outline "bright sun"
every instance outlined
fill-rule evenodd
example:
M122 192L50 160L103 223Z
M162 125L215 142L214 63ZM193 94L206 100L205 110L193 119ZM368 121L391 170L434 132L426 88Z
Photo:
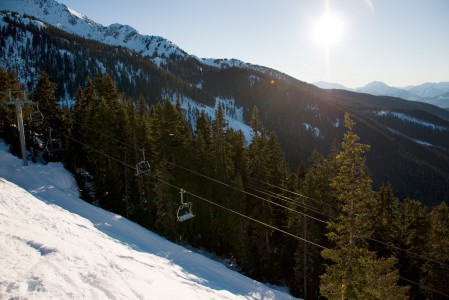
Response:
M331 45L335 44L336 42L340 41L343 35L345 27L343 20L336 15L328 11L327 11L315 22L315 28L314 35L316 40L322 45L329 49Z

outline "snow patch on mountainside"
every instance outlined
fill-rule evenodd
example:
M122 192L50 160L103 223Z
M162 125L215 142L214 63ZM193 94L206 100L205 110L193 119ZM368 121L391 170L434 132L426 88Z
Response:
M449 130L448 128L436 125L432 123L417 119L417 118L407 115L403 113L396 112L382 111L372 111L373 115L378 116L392 116L402 120L417 124L424 127L428 127L434 130L440 130L442 131Z
M315 127L307 123L303 123L303 125L307 131L311 133L311 134L317 138L323 138L323 137L319 128L317 127Z
M181 108L185 111L185 115L193 131L195 130L197 117L201 112L205 113L210 121L215 120L215 113L219 105L221 105L225 115L225 119L231 129L237 131L241 130L248 144L252 141L253 131L244 121L243 108L236 105L234 99L228 99L217 97L214 106L209 106L204 104L198 103L191 99L184 96L174 95L170 97L172 103L180 102Z
M210 59L204 58L206 59L202 59L202 63L206 65L218 68L228 68L235 67L244 68L248 68L248 66L245 62L235 59L214 59L208 58Z

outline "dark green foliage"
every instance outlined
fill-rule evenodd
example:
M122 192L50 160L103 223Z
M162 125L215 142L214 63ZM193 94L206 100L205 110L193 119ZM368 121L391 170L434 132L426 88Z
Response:
M12 152L16 154L20 153L19 138L18 139L19 134L16 128L17 123L16 112L15 106L11 105L6 105L7 102L11 101L9 92L12 91L21 91L22 89L18 80L17 75L11 72L7 72L0 68L0 136L4 139L6 143L10 144ZM11 96L17 97L18 95L14 92Z
M155 225L157 230L162 234L168 238L174 241L177 237L176 224L176 211L177 207L174 201L178 196L170 192L170 187L166 183L174 180L168 170L168 163L165 159L160 165L160 168L156 171L156 175L160 180L155 183L154 190L155 195L154 198L154 206L156 210L156 214L157 216Z
M333 244L332 248L325 249L322 253L323 257L331 262L326 268L326 273L321 276L321 293L329 299L406 299L407 288L398 287L396 283L399 278L399 272L393 268L397 260L393 257L385 259L376 259L376 253L368 250L368 240L372 234L372 227L375 221L372 215L378 205L371 187L372 183L366 167L364 154L370 147L358 142L359 137L352 132L355 124L346 113L345 124L348 130L344 137L342 144L342 149L336 158L338 166L338 171L331 184L335 190L337 199L341 208L340 216L327 224L330 232L326 235Z
M401 212L400 201L395 195L391 185L382 186L377 195L378 204L374 216L375 222L373 225L373 233L371 237L371 248L377 252L379 256L386 257L400 254L393 248L388 246L400 245L402 233L401 222ZM379 241L384 243L380 245Z
M69 110L58 107L55 95L57 91L49 76L43 74L33 94L44 110L54 109L47 120L65 141L65 155L60 158L75 175L86 199L122 215L175 241L202 248L230 261L242 272L258 280L288 286L295 295L304 295L306 282L308 298L318 297L321 277L321 293L329 297L384 299L401 299L407 289L396 285L400 273L394 268L398 265L402 276L447 294L445 266L425 259L425 255L447 264L447 235L447 206L441 205L430 210L417 201L405 200L402 209L391 186L382 187L376 194L373 189L364 154L369 147L361 143L353 130L354 123L347 117L348 131L345 135L340 151L334 150L326 157L314 151L309 166L302 164L297 173L290 173L278 135L264 127L266 116L262 118L258 106L254 107L252 117L253 138L248 145L241 131L230 130L225 121L223 107L219 106L212 122L203 114L198 115L193 133L178 102L174 104L168 100L156 103L149 108L150 100L142 96L131 98L120 93L112 76L98 74L79 85L76 94L76 104ZM302 242L204 201L208 200L277 228L285 230L329 249L323 252L328 268L319 254L320 248ZM15 143L14 110L0 105L2 115L0 136ZM180 187L187 191L184 200L192 203L195 218L183 223L176 222L176 211L180 204ZM135 165L145 159L151 164L151 172L148 176L135 177ZM19 86L13 74L0 71L0 84L6 88ZM290 89L283 83L257 87L271 95ZM426 296L437 300L438 293L414 286L411 296ZM81 170L88 170L94 178L87 180ZM244 71L233 70L230 74L243 75ZM330 222L327 240L325 221ZM298 138L300 142L308 143L308 138ZM93 180L93 188L89 188L89 180ZM393 257L398 255L399 265ZM1 96L0 101L5 102L6 98Z
M9 46L0 47L0 55L10 70L17 70L21 80L27 78L27 90L35 90L40 72L45 71L56 85L56 98L68 97L74 98L77 88L85 85L85 79L89 76L96 81L96 74L109 74L109 80L116 84L125 95L135 100L142 96L150 107L169 95L178 94L213 107L216 97L235 99L236 104L244 108L244 117L247 122L251 119L251 108L256 104L260 112L260 118L268 131L275 131L289 167L291 171L309 159L314 148L325 155L329 153L331 145L341 138L344 129L341 125L344 112L349 111L358 123L357 133L362 137L364 143L372 145L367 163L372 173L374 188L379 189L383 183L389 182L401 200L409 196L434 206L439 201L449 201L449 178L448 131L441 128L449 128L449 112L433 106L389 97L379 97L338 90L322 90L281 73L264 67L252 66L248 68L215 68L202 64L193 57L182 58L174 56L167 58L167 65L155 66L149 58L125 48L110 46L67 33L54 27L38 28L31 22L23 23L18 15L12 13L4 17L9 26L3 26L0 44ZM389 116L380 116L371 112L380 110L401 112L415 118L442 126L439 130ZM107 87L110 83L99 81L99 97L111 97L100 91L106 88L114 96L114 90ZM23 64L15 65L11 56L23 58ZM19 44L29 44L31 47L16 47L11 42ZM416 141L424 141L432 145L421 145Z
M449 211L449 207L444 203L441 204L433 208L430 214L430 225L428 238L424 247L426 255L434 261L426 261L421 268L422 275L421 276L420 283L425 286L421 288L421 292L426 295L429 299L446 299L442 294L449 295Z
M299 209L304 207L304 212L320 220L327 220L337 215L336 206L336 201L330 183L336 172L335 163L335 157L331 155L329 158L325 158L316 151L314 151L311 158L311 164L307 171L299 170L301 180L299 184L298 192L301 194L295 200L302 206L293 206ZM312 297L319 293L319 277L324 271L323 261L321 257L321 248L313 246L304 242L298 242L295 254L295 280L297 288L301 287L299 292L306 298ZM289 213L289 226L293 231L311 241L320 245L328 246L329 244L325 235L326 229L326 224L317 220L294 213ZM304 290L304 276L306 276L307 287ZM305 175L301 175L304 171ZM307 291L307 295L303 294Z
M45 121L45 125L50 126L54 126L59 125L57 120L60 116L60 108L55 93L56 89L56 85L50 80L49 76L46 72L42 72L39 77L38 82L32 96L33 101L39 104L39 108L44 111L46 116Z

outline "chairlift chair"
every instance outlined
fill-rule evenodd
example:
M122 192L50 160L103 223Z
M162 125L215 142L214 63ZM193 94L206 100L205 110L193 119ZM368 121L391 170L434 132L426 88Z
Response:
M146 150L142 149L143 156L143 160L137 163L136 166L136 176L140 176L144 175L149 174L151 170L149 162L145 160L145 151Z
M51 153L57 152L62 150L61 141L60 139L51 139L47 141L46 144L45 148L46 152Z
M36 108L31 110L30 114L30 118L31 122L36 123L40 123L44 121L44 117L43 113L39 110L38 104L37 103L35 104Z
M185 194L185 190L183 189L182 188L180 192L181 196L181 204L178 209L177 212L177 221L182 222L183 222L192 218L195 216L192 211L192 203L190 202L184 202L183 197L184 192Z
M59 139L52 138L51 134L52 130L50 127L49 132L49 138L46 143L45 148L46 152L51 153L57 152L62 150L62 147L61 140Z

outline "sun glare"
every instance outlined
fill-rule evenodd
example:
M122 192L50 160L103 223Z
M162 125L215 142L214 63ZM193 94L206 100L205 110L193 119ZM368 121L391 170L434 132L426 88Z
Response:
M336 15L328 11L327 11L316 21L315 26L314 36L318 43L319 43L327 48L341 40L344 32L344 24L343 20Z

